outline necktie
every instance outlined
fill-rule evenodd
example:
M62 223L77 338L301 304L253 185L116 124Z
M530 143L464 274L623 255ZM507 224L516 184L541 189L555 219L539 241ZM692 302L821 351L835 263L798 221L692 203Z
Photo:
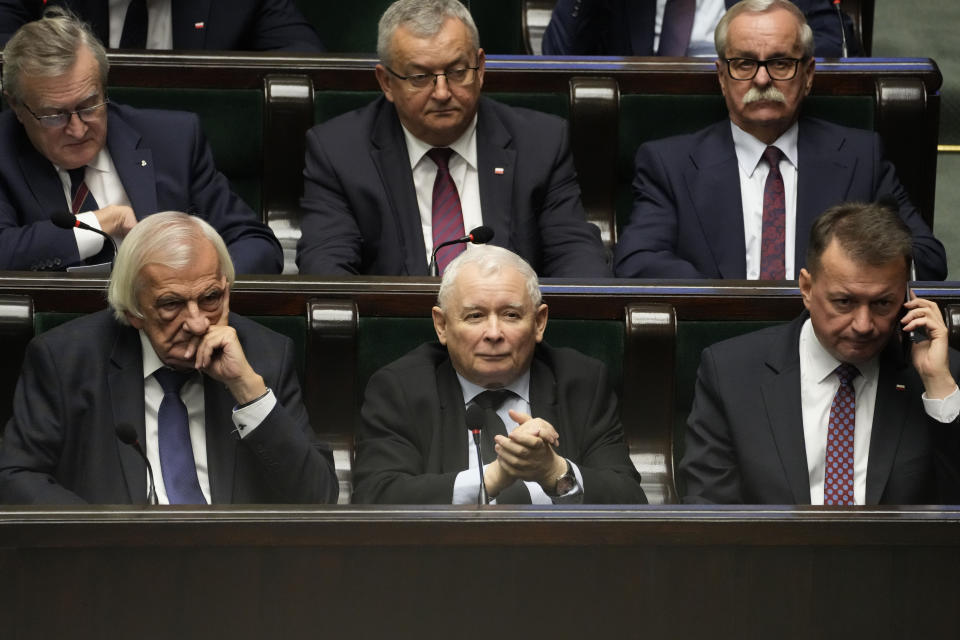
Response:
M696 7L696 0L666 0L657 55L664 56L680 57L685 56L690 42Z
M494 435L500 435L507 436L506 426L496 413L506 400L515 396L514 392L504 389L484 391L474 398L473 402L483 408L485 417L484 428L481 434L481 454L483 464L487 464L496 459Z
M444 242L465 236L461 204L455 183L449 173L448 164L454 150L447 148L433 148L426 154L438 166L432 194L432 230L433 248ZM465 244L459 243L440 250L436 256L438 272L441 276L449 262L465 250Z
M124 49L145 49L146 45L148 24L148 16L146 0L131 0L126 13L124 24L119 46Z
M164 395L158 411L158 446L163 480L167 495L170 504L207 504L197 477L190 436L187 408L180 397L180 389L193 373L176 371L166 368L161 368L154 372L154 376L163 389Z
M856 403L854 388L852 382L859 374L858 368L845 363L838 366L834 371L841 382L830 408L827 439L824 487L824 505L854 505L854 440Z
M99 206L85 183L85 176L86 166L67 170L71 183L71 212L75 215L82 212L95 211L99 209Z
M777 147L768 146L763 154L763 159L769 164L769 171L764 188L762 222L760 272L760 280L781 280L785 278L785 195L784 184L779 165L782 153Z

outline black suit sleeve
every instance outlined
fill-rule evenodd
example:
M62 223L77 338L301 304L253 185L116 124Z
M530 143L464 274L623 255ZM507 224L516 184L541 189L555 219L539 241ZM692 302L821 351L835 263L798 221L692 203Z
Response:
M251 49L260 51L280 50L317 53L324 52L325 48L315 30L307 21L292 0L260 0L258 4L257 15L252 35Z

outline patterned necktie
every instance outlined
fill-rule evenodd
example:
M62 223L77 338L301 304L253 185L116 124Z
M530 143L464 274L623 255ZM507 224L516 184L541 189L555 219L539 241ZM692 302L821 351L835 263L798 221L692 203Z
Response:
M856 403L853 381L859 374L858 369L852 365L844 363L834 369L840 383L830 409L827 438L824 489L824 505L854 505L854 440Z
M434 249L444 242L460 238L465 236L461 203L455 184L449 172L448 165L453 150L449 148L433 148L426 155L438 166L432 194L432 236ZM438 274L442 275L448 263L465 250L463 242L441 249L436 255Z
M169 504L207 504L199 484L190 436L187 408L180 397L180 389L194 372L181 372L166 368L162 368L152 373L163 389L164 395L158 411L158 446L163 480Z
M761 243L760 280L784 280L785 273L785 192L783 179L779 167L782 152L776 147L768 146L762 156L769 166L769 172L764 186Z
M508 436L505 424L496 412L507 400L517 396L513 391L502 389L485 391L474 398L473 402L484 409L484 428L481 434L481 454L483 464L488 464L496 459L494 435Z
M657 55L664 56L680 57L685 56L689 45L696 9L696 0L666 0Z
M148 13L146 4L146 0L131 0L124 21L119 47L125 49L145 49L146 45L148 26Z
M71 181L71 212L75 215L82 212L95 211L100 208L93 196L90 192L85 182L85 176L86 166L68 170L67 171Z

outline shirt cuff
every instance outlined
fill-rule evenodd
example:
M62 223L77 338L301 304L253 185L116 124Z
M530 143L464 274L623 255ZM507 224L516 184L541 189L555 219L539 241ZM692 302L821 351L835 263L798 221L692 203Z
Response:
M268 388L266 393L259 398L241 407L234 407L232 415L232 419L236 428L236 432L241 439L246 437L257 428L274 408L276 404L276 398L272 390Z
M576 484L571 490L564 494L552 498L548 496L539 483L525 481L531 497L531 504L575 504L582 503L583 499L583 480L581 472L576 464L568 460L576 479Z
M74 232L79 254L82 260L93 256L100 252L103 248L104 238L99 234L87 230L74 227ZM92 227L102 230L96 215L94 212L86 212L76 215L77 219Z
M960 413L960 389L955 386L953 392L943 399L932 399L928 398L926 392L922 393L922 398L925 411L929 416L941 423L951 423L955 421Z

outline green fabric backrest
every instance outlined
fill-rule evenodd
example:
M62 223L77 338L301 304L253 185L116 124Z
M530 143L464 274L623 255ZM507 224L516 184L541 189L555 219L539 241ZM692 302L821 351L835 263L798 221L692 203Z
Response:
M137 107L190 111L198 115L205 135L212 149L216 166L229 180L234 191L260 216L261 210L263 151L263 92L251 89L234 89L228 90L181 88L110 87L109 92L111 100Z
M724 101L718 90L716 95L621 94L619 142L617 169L617 223L620 230L628 222L633 202L632 182L634 177L634 161L637 148L645 142L670 136L691 133L728 117ZM802 113L852 127L873 130L875 113L873 96L809 96L804 103Z
M35 312L34 317L34 323L35 335L39 335L73 319L80 317L85 314L79 313L55 312Z

